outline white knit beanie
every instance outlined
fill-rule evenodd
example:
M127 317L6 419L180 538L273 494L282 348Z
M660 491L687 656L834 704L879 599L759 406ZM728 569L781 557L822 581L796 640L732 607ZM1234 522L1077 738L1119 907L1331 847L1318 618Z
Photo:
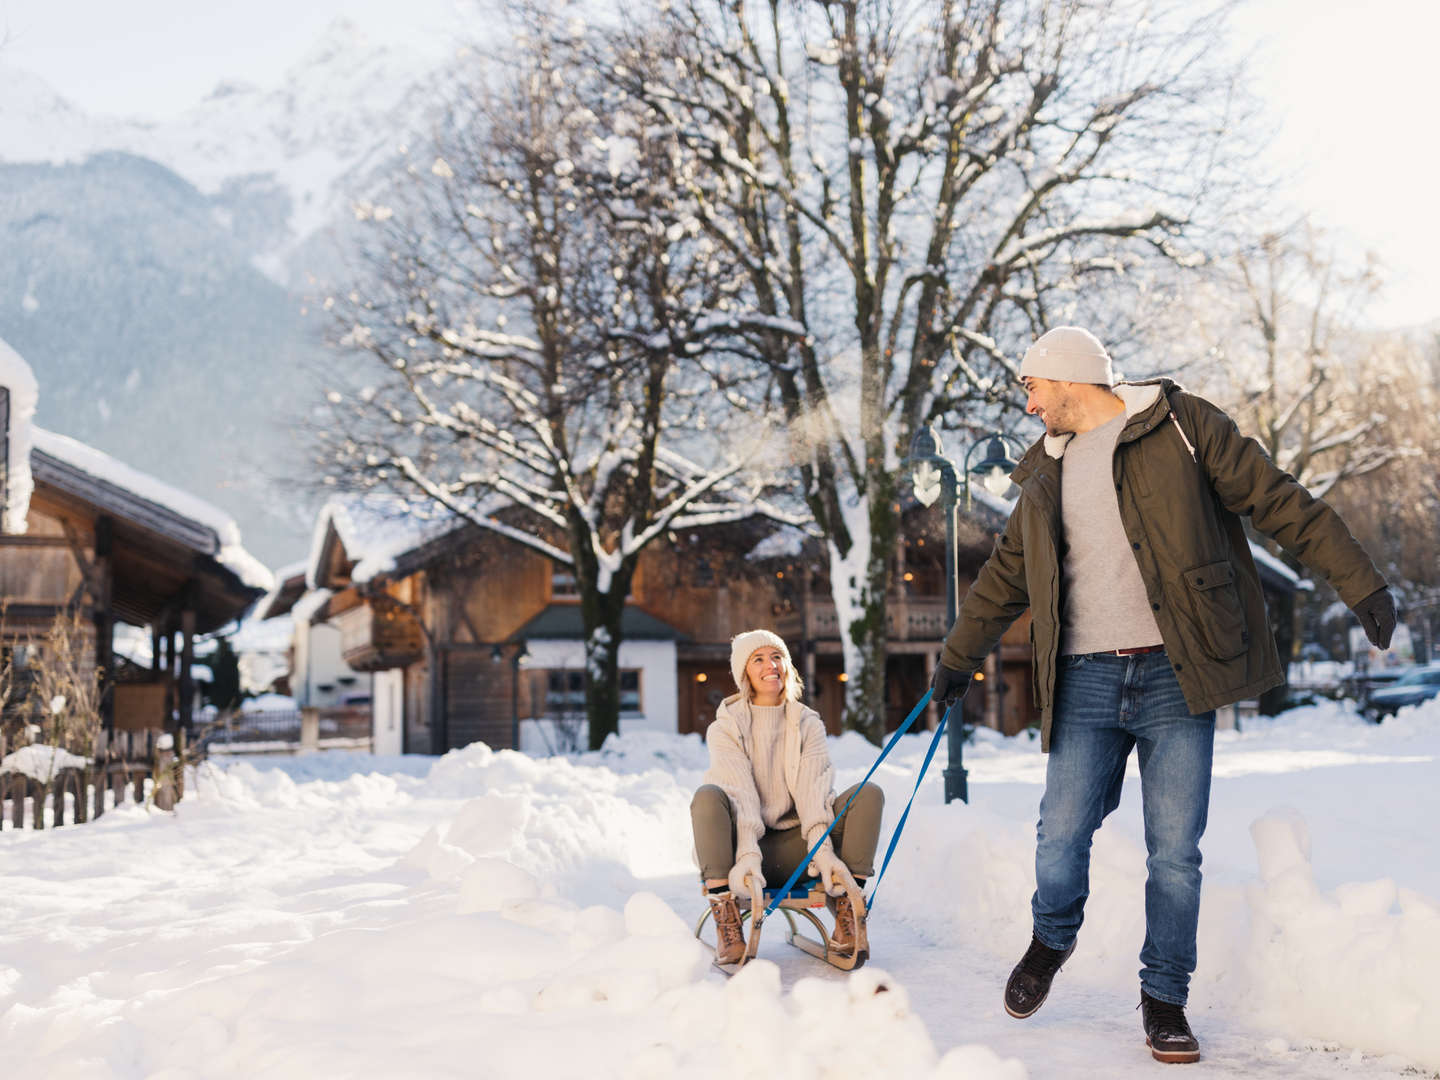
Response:
M1079 327L1061 326L1050 330L1037 339L1024 355L1020 370L1020 378L1033 377L1051 380L1112 386L1114 381L1111 359L1101 342L1089 331Z
M788 672L793 672L793 666L788 648L782 638L770 631L762 629L755 629L736 635L731 641L731 670L736 685L748 701L745 667L750 657L756 650L766 646L778 649L783 655Z

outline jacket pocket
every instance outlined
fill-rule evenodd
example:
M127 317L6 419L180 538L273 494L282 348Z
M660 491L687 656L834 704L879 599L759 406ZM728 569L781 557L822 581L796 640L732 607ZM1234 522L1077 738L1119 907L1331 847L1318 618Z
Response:
M1230 660L1247 653L1249 642L1244 611L1235 582L1233 566L1227 561L1219 561L1184 571L1183 575L1191 609L1195 617L1202 645L1208 655L1215 660Z

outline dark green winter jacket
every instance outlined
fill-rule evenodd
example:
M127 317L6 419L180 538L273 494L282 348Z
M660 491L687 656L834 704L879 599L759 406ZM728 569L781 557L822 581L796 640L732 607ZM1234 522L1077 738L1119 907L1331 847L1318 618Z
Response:
M1283 681L1282 667L1268 622L1260 581L1240 519L1244 516L1331 585L1349 607L1387 584L1336 512L1272 463L1256 440L1242 436L1226 413L1165 378L1115 386L1128 414L1112 462L1120 515L1167 651L1190 710L1197 713L1257 695ZM1011 476L1021 491L1008 523L966 597L940 656L945 666L969 674L978 669L1010 623L1030 607L1036 703L1042 711L1042 748L1049 751L1060 631L1062 526L1059 508L1061 460L1070 436L1041 436Z

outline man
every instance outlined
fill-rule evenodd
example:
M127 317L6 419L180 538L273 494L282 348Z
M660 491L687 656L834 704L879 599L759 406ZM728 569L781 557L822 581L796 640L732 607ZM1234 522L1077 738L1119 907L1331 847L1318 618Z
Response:
M1271 463L1255 440L1243 437L1227 414L1166 378L1113 386L1111 359L1088 330L1061 326L1043 334L1025 354L1020 373L1028 395L1027 408L1047 429L1012 475L1021 492L1002 536L978 575L945 642L932 686L939 702L958 700L1008 625L1029 607L1043 751L1049 755L1038 824L1032 942L1007 982L1003 1003L1012 1017L1027 1018L1043 1004L1055 975L1074 949L1087 895L1092 834L1120 799L1127 757L1137 747L1147 848L1146 933L1140 957L1142 1023L1153 1056L1164 1062L1195 1062L1200 1049L1183 1013L1193 970L1201 883L1199 842L1207 821L1215 709L1281 684L1283 674L1241 518L1245 516L1332 585L1378 647L1387 648L1397 615L1384 579L1334 511Z

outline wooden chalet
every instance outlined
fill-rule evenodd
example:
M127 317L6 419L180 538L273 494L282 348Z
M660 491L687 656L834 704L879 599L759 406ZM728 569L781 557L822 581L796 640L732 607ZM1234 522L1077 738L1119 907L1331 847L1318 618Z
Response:
M404 501L387 495L332 499L317 522L306 586L326 593L323 603L309 605L308 618L328 621L340 630L344 660L354 669L372 672L376 751L438 753L479 740L499 749L512 746L521 720L574 718L583 711L583 625L571 575L529 547L468 524L414 518ZM836 615L817 547L796 533L756 519L722 529L671 536L645 552L635 576L621 651L622 729L702 733L732 688L728 645L733 634L759 625L785 636L807 685L807 695L835 734L840 731L846 678ZM916 506L906 510L906 543L893 560L887 727L894 728L927 687L945 625L943 534L939 517ZM967 720L1017 731L1033 718L1027 621L1013 627L967 704ZM1000 515L977 517L962 538L962 565L975 569L988 553ZM286 604L271 605L272 615L296 603L293 585ZM386 747L381 731L394 729L394 743Z
M4 459L0 463L7 527L0 534L0 599L4 602L3 644L11 652L42 637L61 612L82 614L86 648L100 674L102 723L106 731L174 731L192 724L194 639L236 620L264 591L268 571L240 548L234 524L220 512L79 442L29 426L28 414L33 408L33 381L28 408L12 418L12 388L0 384L0 421ZM152 646L149 670L117 663L112 645L117 622L149 630ZM14 376L22 361L0 341L0 374Z

